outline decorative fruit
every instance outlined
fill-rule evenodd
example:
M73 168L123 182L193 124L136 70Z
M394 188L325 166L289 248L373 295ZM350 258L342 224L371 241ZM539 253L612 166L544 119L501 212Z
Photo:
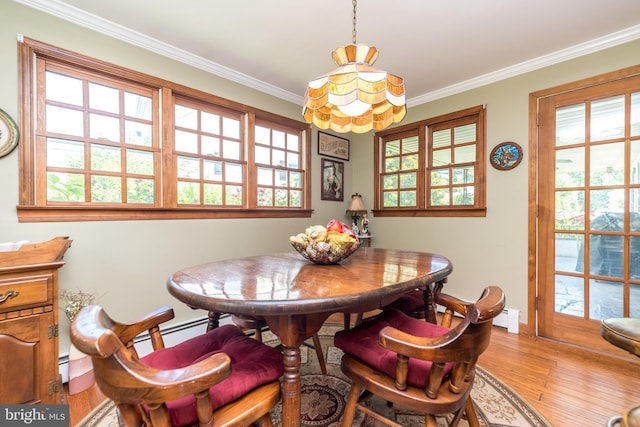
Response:
M360 246L360 242L349 227L336 219L332 219L326 227L319 225L314 225L307 228L304 233L300 233L289 238L290 242L298 252L306 258L318 264L335 264L352 254Z

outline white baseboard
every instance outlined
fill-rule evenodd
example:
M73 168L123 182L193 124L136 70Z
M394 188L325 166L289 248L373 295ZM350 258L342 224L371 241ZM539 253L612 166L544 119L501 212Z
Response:
M494 320L494 325L500 327L506 328L509 333L519 334L519 310L511 308L505 308L501 314L497 316Z

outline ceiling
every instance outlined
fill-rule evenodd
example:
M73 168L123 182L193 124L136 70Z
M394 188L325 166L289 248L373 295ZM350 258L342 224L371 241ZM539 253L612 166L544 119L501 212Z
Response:
M408 107L640 38L640 0L397 0L361 0L357 5L356 42L378 47L380 54L375 67L405 78ZM302 105L307 82L335 68L331 55L334 48L352 43L353 7L351 0L190 0L186 1L164 0L14 0L20 3L178 60L278 97Z

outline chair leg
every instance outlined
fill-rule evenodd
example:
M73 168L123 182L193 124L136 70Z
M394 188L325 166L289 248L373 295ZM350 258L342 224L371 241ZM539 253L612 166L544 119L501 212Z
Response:
M321 372L325 375L327 374L327 369L321 344L319 336L315 333L312 338L313 338L314 346L320 367L321 368Z
M259 427L273 427L272 419L269 413L267 413L262 417L255 422L255 424Z
M343 416L341 422L340 427L352 427L353 421L360 396L362 389L360 385L354 382L351 387L350 391L348 395L346 404Z
M467 421L470 427L480 427L476 410L472 399L471 396L469 396L465 405L465 410Z

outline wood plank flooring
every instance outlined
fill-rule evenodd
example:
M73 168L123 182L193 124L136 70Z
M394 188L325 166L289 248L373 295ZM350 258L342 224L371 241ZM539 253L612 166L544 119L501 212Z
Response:
M555 427L594 427L605 426L608 419L612 416L621 414L629 408L640 404L640 358L625 359L583 350L544 339L507 333L504 329L495 326L489 348L481 357L479 364L506 384L526 400ZM70 407L71 427L75 425L104 398L95 385L87 391L67 397Z

